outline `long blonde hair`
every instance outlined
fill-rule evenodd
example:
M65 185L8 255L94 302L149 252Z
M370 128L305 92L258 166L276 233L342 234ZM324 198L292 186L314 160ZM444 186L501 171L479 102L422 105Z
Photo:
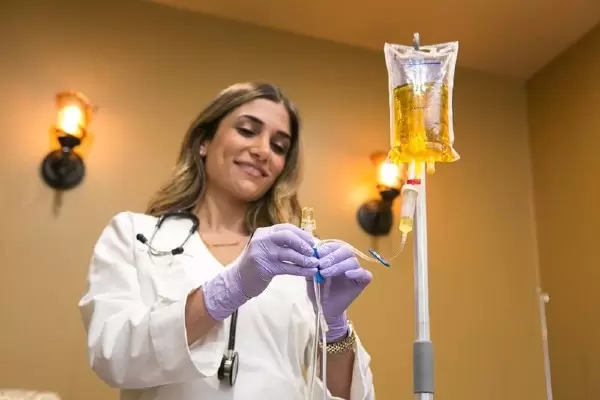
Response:
M187 210L193 213L205 194L206 173L203 159L200 155L200 147L203 142L213 138L221 121L231 112L242 105L256 99L267 99L282 104L286 109L289 115L292 140L283 171L265 195L249 205L245 220L247 230L251 232L260 227L286 222L298 224L302 212L296 195L301 178L301 159L299 137L299 117L294 105L286 98L278 87L265 83L238 83L225 89L202 111L189 128L182 143L176 164L168 180L152 197L146 209L147 214L157 216L170 212Z

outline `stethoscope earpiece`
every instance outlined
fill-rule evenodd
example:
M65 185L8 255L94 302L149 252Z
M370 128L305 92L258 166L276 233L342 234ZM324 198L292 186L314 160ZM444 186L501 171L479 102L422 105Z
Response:
M188 211L181 211L179 212L169 212L159 217L152 234L149 240L141 233L136 234L136 240L147 246L148 249L151 255L155 256L178 255L183 254L185 246L189 240L197 231L199 226L199 220L197 216ZM159 250L153 247L152 243L156 235L162 226L163 223L170 217L190 220L192 223L188 234L182 244L170 250Z

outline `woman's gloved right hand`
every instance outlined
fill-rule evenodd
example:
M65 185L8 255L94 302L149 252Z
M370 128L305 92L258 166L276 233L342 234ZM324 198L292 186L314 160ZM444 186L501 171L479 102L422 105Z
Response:
M279 224L270 227L257 229L237 262L203 285L204 302L208 313L216 320L224 320L248 300L257 296L264 291L275 276L282 275L292 275L306 277L310 277L316 274L319 263L318 259L313 257L313 250L312 246L315 239L308 233L291 224Z

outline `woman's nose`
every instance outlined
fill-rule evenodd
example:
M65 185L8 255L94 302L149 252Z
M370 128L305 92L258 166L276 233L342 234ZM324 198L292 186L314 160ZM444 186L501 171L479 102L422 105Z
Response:
M250 154L255 158L261 160L265 160L269 157L270 151L270 142L261 138L257 138L256 142L251 146L250 150Z

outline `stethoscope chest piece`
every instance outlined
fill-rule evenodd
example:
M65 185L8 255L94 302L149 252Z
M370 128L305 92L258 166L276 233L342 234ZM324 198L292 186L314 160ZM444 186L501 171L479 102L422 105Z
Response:
M226 381L230 386L234 385L238 374L239 362L238 352L230 352L232 353L223 356L219 369L217 374L220 381Z
M238 312L237 310L231 315L229 338L227 349L223 357L217 373L218 380L227 382L230 386L234 385L237 378L239 365L239 358L238 354L235 350L235 345L237 322Z

